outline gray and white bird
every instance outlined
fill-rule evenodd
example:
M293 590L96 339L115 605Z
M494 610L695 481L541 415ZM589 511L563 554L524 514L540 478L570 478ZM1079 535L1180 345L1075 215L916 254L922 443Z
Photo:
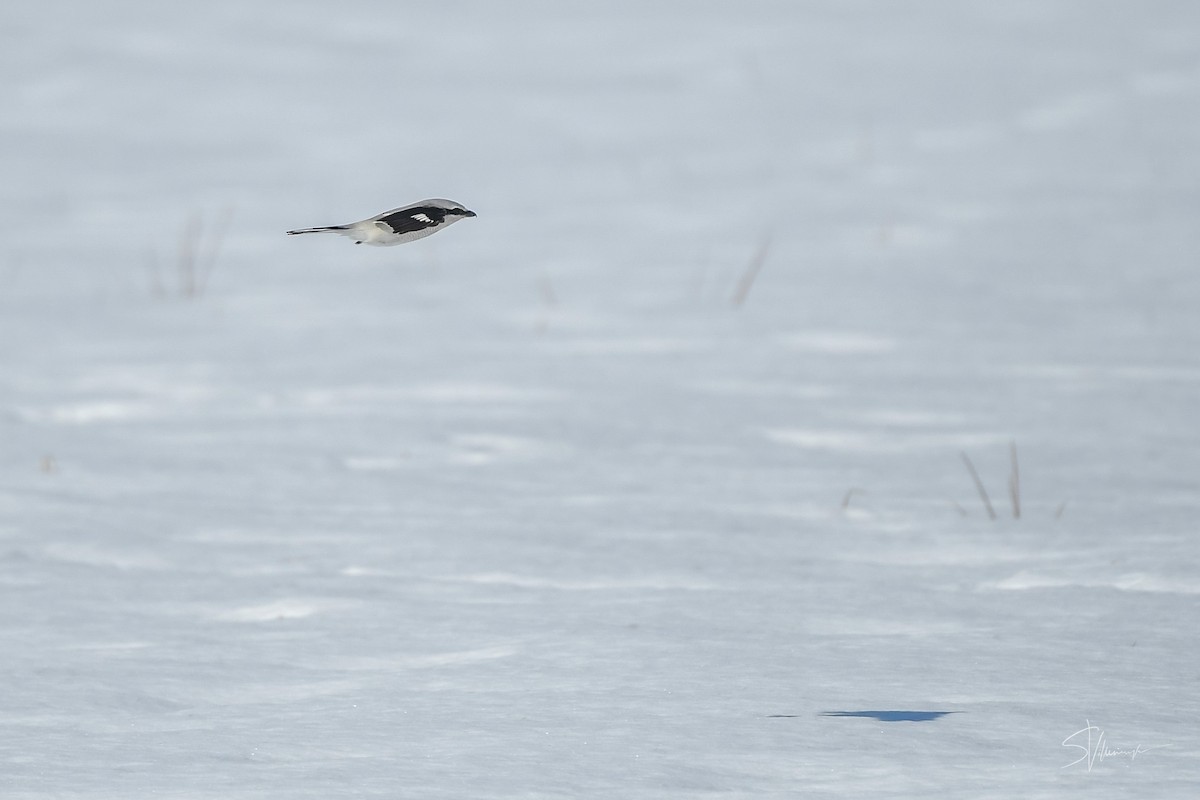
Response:
M464 218L477 216L455 201L434 198L421 201L403 207L390 210L364 220L343 225L305 228L287 231L287 235L324 232L331 232L350 237L358 244L367 244L377 246L390 246L409 242L426 237Z

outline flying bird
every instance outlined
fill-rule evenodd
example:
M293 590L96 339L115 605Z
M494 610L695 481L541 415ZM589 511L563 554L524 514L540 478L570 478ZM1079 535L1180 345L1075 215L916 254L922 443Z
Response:
M409 242L426 237L464 218L477 216L457 202L444 199L428 199L402 207L390 210L364 220L342 225L306 228L287 231L287 235L324 232L331 232L350 237L358 244L367 244L377 246L390 246Z

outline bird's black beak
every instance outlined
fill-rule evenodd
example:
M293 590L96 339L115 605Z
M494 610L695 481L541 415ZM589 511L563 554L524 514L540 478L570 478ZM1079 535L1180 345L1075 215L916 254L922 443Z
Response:
M461 213L463 217L475 217L478 215L474 212L466 209L463 209Z

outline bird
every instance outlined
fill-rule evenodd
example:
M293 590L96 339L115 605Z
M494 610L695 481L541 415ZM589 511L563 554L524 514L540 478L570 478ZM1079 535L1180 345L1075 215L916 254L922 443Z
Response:
M376 246L391 246L409 242L426 237L462 219L478 215L452 200L434 198L424 200L384 212L361 221L340 225L296 229L287 231L287 235L326 232L331 232L350 237L358 244L366 244Z

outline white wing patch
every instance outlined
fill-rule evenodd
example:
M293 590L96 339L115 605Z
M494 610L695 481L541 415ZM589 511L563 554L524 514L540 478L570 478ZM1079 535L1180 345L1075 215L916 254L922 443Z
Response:
M423 213L412 214L411 218L417 221L428 224L432 224L433 220Z

